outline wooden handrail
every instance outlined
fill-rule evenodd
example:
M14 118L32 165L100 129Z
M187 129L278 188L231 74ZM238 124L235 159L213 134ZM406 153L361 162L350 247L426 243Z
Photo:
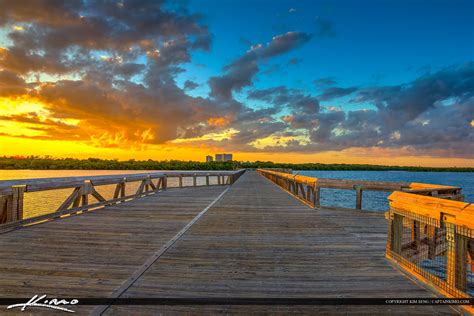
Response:
M440 221L449 222L458 226L463 226L474 230L474 204L458 201L443 199L427 196L417 195L404 192L393 192L388 198L390 204L390 208L394 210L412 213Z
M265 173L274 175L283 178L289 179L307 184L310 184L325 188L344 189L354 189L355 186L358 186L364 189L368 190L391 191L396 189L409 188L410 183L406 182L393 182L379 181L357 180L340 179L322 178L317 178L299 175L295 175L277 172L272 170L258 169L257 171L261 173Z
M165 176L169 178L176 177L211 176L230 176L242 171L239 170L235 171L173 171L130 174L107 175L93 176L66 177L46 178L21 179L15 180L0 180L0 194L12 194L12 187L18 185L26 185L25 192L33 192L58 189L69 188L82 185L83 181L89 181L94 185L100 185L115 184L121 181L130 182L140 181L149 177L152 179L157 179Z
M386 249L386 256L402 267L406 272L427 283L438 288L442 293L451 297L470 297L467 292L468 276L467 262L474 270L474 204L458 201L463 199L460 187L418 183L370 181L356 180L321 179L282 173L271 170L257 169L258 172L310 206L318 207L320 198L320 188L351 189L356 190L356 208L360 210L362 203L362 190L394 191L388 197L390 208L385 217L390 221ZM445 270L445 278L441 278L420 262L425 260L439 270Z
M193 179L193 186L197 186L197 177L205 177L205 185L210 186L209 176L217 177L217 185L229 185L235 182L245 170L241 169L234 171L174 171L98 176L69 177L9 180L0 181L0 228L10 227L28 224L33 222L92 209L148 195L168 188L167 180L174 177L179 179L179 187L183 187L183 177L189 177ZM71 193L58 208L50 213L32 218L25 219L23 213L24 193L72 188ZM113 198L107 199L98 192L95 187L103 185L116 185ZM135 193L126 195L125 191L126 183L140 182L138 188ZM97 201L89 201L90 197Z
M443 198L455 200L463 200L460 187L452 186L446 186L411 182L393 182L381 181L359 180L321 178L317 178L299 175L295 175L266 169L257 169L258 172L276 183L279 181L284 183L280 183L285 189L299 198L299 187L303 186L311 186L313 193L308 193L302 197L305 202L315 207L319 206L319 189L324 188L350 190L356 190L356 209L361 209L362 205L362 197L363 191L383 191L387 192L400 191L415 194L433 196L437 196ZM314 199L310 199L310 195L314 195ZM287 182L293 183L290 187Z

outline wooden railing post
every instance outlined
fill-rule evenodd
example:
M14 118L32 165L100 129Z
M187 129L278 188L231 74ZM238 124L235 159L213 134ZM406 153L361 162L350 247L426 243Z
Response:
M443 223L446 230L446 235L447 249L446 253L447 267L447 273L446 282L450 285L462 291L466 291L467 285L467 250L468 238L457 233L456 230L455 217L443 213L442 217Z
M8 195L4 195L0 194L0 224L6 223L7 211L7 207Z
M145 181L145 192L149 192L150 191L150 187L152 184L151 179L152 178L148 175Z
M456 234L456 278L455 280L456 288L464 292L467 290L467 249L469 238L460 234Z
M363 191L361 187L359 186L355 186L356 192L356 209L362 209L362 193Z
M421 241L421 233L420 222L413 220L412 235L412 241L416 250L417 254L418 252L420 247Z
M88 198L89 194L91 194L93 189L92 184L90 181L86 180L82 186L79 192L79 196L81 200L82 204L82 206L88 205L89 204L89 200Z
M221 185L221 178L220 174L217 175L218 181L218 185Z
M183 187L183 176L181 175L179 175L179 186L180 188Z
M427 236L428 242L428 259L432 260L433 259L435 258L436 254L436 242L439 228L432 226L428 226Z
M125 195L125 188L126 178L124 178L119 182L117 183L114 194L114 199L116 199L120 197L124 197Z
M3 206L5 214L5 222L8 223L18 221L23 219L24 195L25 190L26 192L26 185L16 185L12 187L13 194L5 196Z
M311 187L308 185L306 185L306 199L309 203L311 200Z
M167 188L167 176L166 174L163 178L162 186L163 190L166 190Z
M124 176L123 181L120 191L120 195L121 197L125 197L126 195L126 186L127 178L125 177Z
M197 181L196 174L194 174L193 177L193 186L197 186Z
M209 186L210 185L209 178L209 174L207 174L206 177L206 186Z
M401 254L402 239L403 231L403 218L401 215L397 214L393 214L392 225L392 241L391 245L392 247L392 251L398 254Z
M313 199L314 199L313 202L315 208L319 208L320 206L320 188L319 186L315 186L314 188Z

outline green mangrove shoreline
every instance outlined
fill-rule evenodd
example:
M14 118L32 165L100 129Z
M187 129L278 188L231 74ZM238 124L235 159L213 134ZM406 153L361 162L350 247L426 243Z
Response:
M208 162L169 160L160 161L150 160L128 160L124 161L94 158L83 159L65 158L58 158L31 156L27 157L14 157L4 156L0 158L0 169L6 170L19 169L54 170L230 170L242 168L287 168L295 170L330 170L353 171L405 171L434 172L474 172L474 168L468 167L455 167L451 168L441 167L401 166L370 165L366 164L337 164L303 163L296 164L288 163L276 163L268 161L242 162L238 161L226 162Z

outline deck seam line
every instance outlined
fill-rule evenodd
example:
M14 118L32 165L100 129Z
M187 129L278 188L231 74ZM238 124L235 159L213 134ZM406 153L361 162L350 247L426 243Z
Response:
M152 265L170 248L175 244L178 239L182 237L191 226L195 223L216 203L230 190L230 185L222 192L207 206L198 214L184 227L172 238L163 246L150 257L146 260L144 264L137 269L134 273L117 288L112 292L110 298L114 299L118 298L130 288ZM102 305L95 308L90 315L99 316L107 310L112 304Z

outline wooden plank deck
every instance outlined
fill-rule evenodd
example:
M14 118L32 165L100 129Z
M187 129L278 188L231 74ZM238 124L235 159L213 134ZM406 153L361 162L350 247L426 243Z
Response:
M222 186L174 189L161 192L155 195L75 216L28 227L0 235L0 297L31 297L36 294L46 294L50 297L107 297L140 266L158 249L169 240L222 192L226 188ZM92 305L73 308L84 315L93 309ZM0 316L6 311L0 307ZM46 309L45 314L52 313ZM22 315L26 313L17 312Z
M382 214L357 210L327 209L311 209L256 173L247 172L132 284L125 290L121 297L287 297L317 298L324 297L433 297L432 293L414 283L389 265L384 257L387 226ZM46 294L58 297L107 297L135 272L200 212L212 203L224 191L225 187L200 187L168 190L155 195L85 214L30 227L0 235L0 297L27 297L36 294ZM452 308L440 306L183 306L114 306L105 309L105 315L146 315L186 313L285 313L292 312L313 313L317 312L370 314L374 313L417 314L456 313ZM98 309L91 306L74 306L79 314L88 314Z

